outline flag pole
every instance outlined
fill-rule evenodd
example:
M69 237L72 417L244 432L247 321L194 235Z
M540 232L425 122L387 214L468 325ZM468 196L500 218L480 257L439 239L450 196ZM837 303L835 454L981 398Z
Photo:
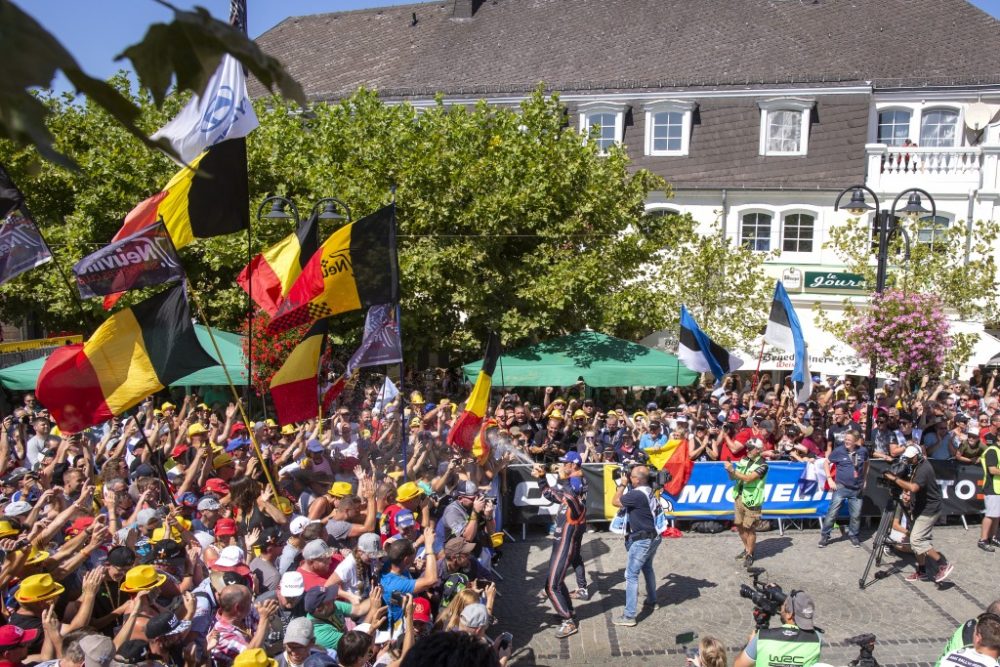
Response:
M403 473L403 478L407 480L407 451L408 429L407 424L402 423L402 404L405 399L405 383L403 355L400 354L399 370L400 376L399 392L400 402L399 414L401 423L401 457ZM392 222L390 232L390 250L395 256L396 250L396 184L390 185L392 213ZM397 326L399 333L400 349L401 353L403 345L401 307L399 297L397 293L396 298L396 314ZM398 260L392 262L393 285L398 285Z
M255 453L263 469L266 479L274 494L275 502L280 504L282 498L273 479L268 462L264 458L261 451L253 428L245 410L241 399L222 356L221 351L214 336L212 329L189 280L187 281L187 290L191 300L195 307L200 318L204 323L210 339L224 373L235 402L246 425L248 434Z
M762 340L756 368L752 379L751 388L751 393L755 396L757 385L759 381L761 363L766 341Z

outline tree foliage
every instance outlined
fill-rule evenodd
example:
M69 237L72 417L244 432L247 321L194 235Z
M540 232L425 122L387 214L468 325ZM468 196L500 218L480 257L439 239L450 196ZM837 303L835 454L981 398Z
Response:
M969 231L964 225L935 226L928 220L900 219L899 223L911 239L909 262L905 258L905 242L902 234L894 234L889 247L889 263L888 283L907 293L922 293L936 296L948 312L959 319L995 323L1000 319L997 267L993 249L1000 229L1000 224L993 221L977 221ZM874 286L876 281L876 250L870 220L855 217L843 225L831 228L825 247L833 249L847 271L863 275L867 285ZM863 305L844 299L845 317L839 322L831 322L821 310L818 314L821 326L841 338L845 338L848 327L862 317ZM952 333L952 346L947 355L945 365L955 370L968 360L976 341L976 334Z
M270 97L255 104L262 125L249 136L251 212L266 195L279 194L293 198L304 217L317 199L334 195L348 204L355 220L390 202L394 185L398 213L402 295L402 332L408 356L422 349L474 357L488 329L496 329L507 347L589 328L632 339L676 323L680 302L687 302L710 332L726 343L743 342L754 334L766 301L760 255L698 235L691 217L648 218L643 205L650 190L670 190L663 180L647 171L631 169L624 151L614 149L605 157L567 125L564 105L538 91L517 108L491 107L484 103L446 107L441 102L419 110L408 104L385 104L373 92L361 91L337 104L314 104L307 112ZM14 151L9 167L62 264L68 266L110 239L131 207L163 186L176 167L162 155L147 150L97 104L76 105L65 97L43 97L56 147L81 164L78 172L35 161L32 150ZM184 263L213 324L233 330L243 326L247 301L233 279L248 260L247 236L239 234L199 241L181 250ZM66 288L51 268L39 270L0 288L0 318L13 322L32 312L51 330L78 330L80 318ZM147 132L157 128L179 109L182 99L170 96L161 110L146 93L130 99L143 112L137 123ZM254 219L249 247L256 253L291 232L293 222ZM332 337L350 351L357 344L364 313L334 318ZM93 321L102 317L97 302L85 304ZM334 231L335 223L322 222L321 238ZM126 79L113 81L123 95L129 95ZM143 294L129 294L125 302L136 302Z

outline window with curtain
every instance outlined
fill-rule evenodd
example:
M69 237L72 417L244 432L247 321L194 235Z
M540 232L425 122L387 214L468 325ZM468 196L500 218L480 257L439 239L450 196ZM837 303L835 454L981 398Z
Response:
M923 147L953 147L957 146L958 128L958 112L950 109L933 109L922 112L921 131L919 145Z

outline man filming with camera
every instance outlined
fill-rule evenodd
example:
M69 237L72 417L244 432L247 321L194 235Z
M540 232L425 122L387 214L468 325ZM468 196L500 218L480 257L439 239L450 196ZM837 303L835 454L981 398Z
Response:
M934 471L929 461L923 456L920 448L914 445L908 445L902 454L901 461L913 471L906 480L894 472L886 472L883 476L886 480L897 485L902 491L900 500L912 518L910 537L910 544L917 561L917 570L905 579L910 582L933 580L937 583L944 581L954 568L934 547L931 541L933 528L941 511L941 495ZM928 570L926 562L928 557L936 564L932 570Z
M789 665L800 667L808 667L820 661L821 647L821 636L814 626L815 606L811 596L802 591L792 591L785 599L780 609L782 625L776 628L761 628L754 633L746 646L733 663L733 667L783 667Z
M637 625L638 579L641 570L646 588L646 599L642 606L650 609L656 605L656 580L653 565L653 559L662 539L656 529L655 510L658 500L653 494L650 484L650 469L643 465L637 465L628 470L628 477L620 479L612 503L615 507L624 508L627 515L626 547L628 556L625 573L626 587L626 605L622 616L613 620L614 625L631 627Z
M768 466L762 457L763 441L752 437L745 443L746 451L745 457L739 460L735 466L728 460L724 464L729 477L737 482L734 488L735 506L735 514L734 523L745 549L736 557L743 560L746 568L753 566L756 540L756 527L761 515L764 496L765 482Z

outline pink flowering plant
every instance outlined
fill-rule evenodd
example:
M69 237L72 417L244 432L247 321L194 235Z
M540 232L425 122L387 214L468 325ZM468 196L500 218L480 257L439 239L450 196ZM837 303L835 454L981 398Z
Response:
M884 369L902 378L911 378L937 372L946 364L946 355L954 343L949 333L949 324L941 300L935 295L890 289L879 295L873 293L869 309L861 314L856 324L847 329L845 338L857 351L861 358L874 358L880 370Z

